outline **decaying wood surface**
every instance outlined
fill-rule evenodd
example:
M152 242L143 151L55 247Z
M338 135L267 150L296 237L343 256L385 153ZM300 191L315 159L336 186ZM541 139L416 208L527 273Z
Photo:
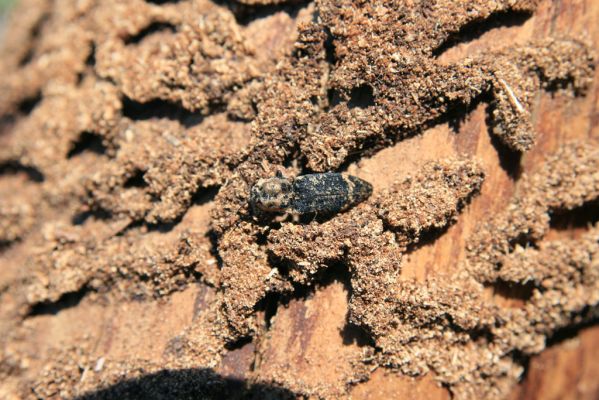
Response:
M593 0L489 1L363 1L83 1L26 0L14 14L0 58L0 398L151 398L294 397L367 399L422 398L599 399L599 333L595 311L599 298L597 242L598 202L599 78L591 58L599 52L599 2ZM294 221L290 218L252 215L247 206L250 184L281 171L289 175L332 170L348 172L374 185L370 200L334 217ZM514 238L501 223L512 218L530 231ZM527 219L508 207L511 203L532 207ZM553 268L570 274L565 283L545 270Z

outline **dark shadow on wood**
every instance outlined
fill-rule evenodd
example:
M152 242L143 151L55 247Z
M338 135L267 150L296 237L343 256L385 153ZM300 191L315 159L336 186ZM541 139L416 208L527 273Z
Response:
M62 294L58 300L54 301L43 302L32 305L25 317L26 318L45 315L57 315L60 311L77 306L89 291L89 289L85 286L79 290Z
M438 47L433 50L433 56L438 57L453 47L461 43L469 42L479 38L485 33L500 27L509 27L522 26L533 14L525 11L514 11L508 10L491 14L489 17L476 19L464 25L456 32L448 36Z
M131 45L140 43L146 37L156 33L162 32L171 33L171 34L176 32L176 26L170 23L164 22L153 22L145 28L140 31L136 34L126 38L124 41L126 45Z
M179 400L204 399L208 400L225 399L294 399L299 396L288 389L271 384L251 383L241 379L225 377L209 369L197 368L191 369L163 370L136 378L123 380L114 384L74 398L71 400L100 400L104 399L135 400Z
M368 84L364 84L359 86L352 89L350 93L350 98L348 102L348 106L351 110L351 108L361 108L363 109L375 105L374 91L372 87Z
M497 280L490 285L494 293L506 299L517 300L524 302L529 301L532 297L535 286L532 281L525 284L521 283L512 282L508 282L501 280Z
M522 164L521 166L522 153L519 152L511 148L505 143L502 140L493 130L497 123L493 118L494 108L492 98L489 98L485 121L486 123L488 133L490 137L492 146L495 148L498 156L500 166L512 180L517 181L520 177L522 173Z
M38 21L34 24L30 32L29 46L28 50L19 61L19 66L24 66L28 64L33 60L38 43L40 39L43 28L50 19L51 15L48 11L47 13L42 14Z
M16 161L9 161L4 163L0 163L0 175L13 175L17 174L22 173L26 174L29 180L33 182L39 183L43 182L45 178L41 171L36 168L24 165Z
M578 313L572 316L575 321L575 323L569 325L558 329L546 338L546 347L550 347L562 343L567 340L578 337L582 330L596 326L599 324L599 307L595 306L595 307L586 306Z
M41 102L42 98L41 91L37 91L33 96L27 97L20 101L18 105L18 109L20 114L25 115L29 115L37 106Z
M102 155L106 153L107 148L103 143L102 137L94 132L85 131L80 134L80 136L78 139L73 145L71 149L67 154L67 158L71 158L81 154L87 151L98 155Z
M501 140L497 135L491 133L491 143L496 150L498 155L500 165L512 180L518 180L522 173L522 168L521 163L522 153L511 149L504 143Z
M343 329L342 329L340 333L342 337L344 345L356 345L360 347L370 346L374 348L376 344L373 338L361 327L351 323L347 322Z
M130 188L144 188L148 186L148 183L145 181L144 176L146 171L139 169L135 169L123 184L123 188L127 189Z
M571 210L552 210L550 217L550 227L558 231L563 231L575 229L582 229L587 228L599 222L599 199L588 202L579 207L577 207Z
M292 0L279 4L257 4L253 5L243 4L235 0L212 0L216 3L229 9L233 14L238 24L245 26L249 25L253 21L271 16L279 12L285 12L293 19L295 19L301 9L311 2L306 0Z
M82 225L86 223L90 219L101 220L106 221L112 219L112 214L108 210L97 208L96 209L80 212L76 214L72 217L71 222L74 225Z
M201 114L190 111L184 108L181 104L159 99L152 100L144 103L136 101L124 96L122 100L123 107L122 112L124 116L134 121L147 120L155 118L159 119L161 118L179 121L184 127L190 127L198 124L202 122L204 118Z

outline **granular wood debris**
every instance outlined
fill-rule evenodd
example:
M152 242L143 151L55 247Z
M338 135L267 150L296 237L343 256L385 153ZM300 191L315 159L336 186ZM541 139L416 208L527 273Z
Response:
M45 366L40 373L39 381L31 389L34 398L47 399L66 399L93 400L121 398L163 398L167 393L169 398L184 399L198 399L243 398L243 389L234 380L224 378L209 369L186 368L176 363L168 363L168 369L163 365L140 359L132 359L125 362L116 362L102 358L91 358L90 353L91 346L89 338L81 338L82 346L56 350L55 361L63 366L61 370L52 369L51 364ZM278 398L290 398L290 392L282 388L266 391L259 385L249 386L247 392L257 396L274 394ZM98 388L107 388L103 390L91 391Z
M39 205L36 201L26 202L22 202L22 196L24 195L31 199L37 199L40 195L40 189L34 184L29 183L25 172L14 171L11 175L6 174L0 187L0 195L2 199L0 206L0 243L9 243L22 238L31 227L35 224L36 216L36 210Z
M596 201L599 196L599 146L593 142L565 144L533 173L522 176L504 212L489 218L467 244L467 259L455 274L416 282L401 276L402 258L425 243L434 243L478 194L486 174L479 163L464 156L427 162L347 212L301 224L251 213L248 205L249 189L259 180L283 170L288 176L335 170L464 113L479 102L488 102L492 133L511 150L520 154L534 147L533 102L541 89L569 97L584 95L593 77L593 54L585 40L561 35L507 47L444 65L438 57L466 26L509 13L535 14L539 1L374 0L370 1L319 0L315 2L267 0L220 1L198 0L172 2L134 1L22 0L12 19L0 55L0 261L5 272L0 277L0 377L0 393L22 398L132 398L139 392L152 399L172 389L183 398L205 393L207 397L228 395L234 384L221 375L228 356L250 345L250 370L238 394L267 393L279 398L302 396L329 398L341 396L377 366L408 375L431 373L458 398L504 398L522 374L525 358L544 350L546 339L558 330L590 319L597 302L597 226L576 239L546 240L552 215ZM80 307L162 301L194 283L206 291L190 324L167 343L160 363L130 354L120 359L104 358L97 337L76 338L38 356L30 339L34 322L58 316L43 312L48 307L61 309L71 295L86 300ZM317 379L300 379L287 369L261 369L259 360L268 358L268 335L286 322L271 315L273 306L293 308L306 292L317 290L341 268L347 274L348 322L368 338L359 351L340 351L338 370L343 382L333 387ZM506 308L487 296L486 288L508 284L530 290L522 308ZM190 226L204 216L204 226Z
M599 195L599 147L594 143L573 143L560 149L557 153L548 158L540 170L533 174L522 177L512 199L506 206L505 211L482 224L480 231L473 237L468 246L469 256L467 267L472 275L480 282L489 282L497 280L501 271L501 265L504 257L540 242L549 230L551 215L580 207L587 203L592 203Z
M86 239L88 231L81 229L60 229L45 234L47 250L32 259L31 271L34 277L31 281L27 290L28 302L32 304L57 301L63 294L83 289L102 292L113 289L130 299L160 296L185 287L194 275L203 273L209 281L212 272L207 264L198 264L198 260L208 260L210 256L210 248L206 244L204 238L193 232L184 232L172 243L167 242L159 235L144 235L143 240L137 235L130 233L124 236L112 237L105 240Z

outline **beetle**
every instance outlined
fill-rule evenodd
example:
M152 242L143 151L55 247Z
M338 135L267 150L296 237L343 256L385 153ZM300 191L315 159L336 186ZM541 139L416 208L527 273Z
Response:
M301 175L294 178L286 178L278 171L276 177L261 179L251 188L250 203L254 211L259 210L269 212L283 212L298 215L310 214L331 215L345 210L367 199L372 194L372 184L354 176L337 173L321 173Z

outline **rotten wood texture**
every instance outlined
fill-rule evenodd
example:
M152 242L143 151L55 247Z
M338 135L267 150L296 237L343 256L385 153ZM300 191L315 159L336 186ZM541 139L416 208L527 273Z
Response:
M210 252L210 214L215 203L212 198L194 199L188 197L184 215L176 214L177 226L161 231L150 225L133 226L132 231L142 237L139 244L131 234L135 249L154 264L154 249L173 246L178 254L205 246L204 263L190 268L202 276L203 283L178 291L173 289L139 301L110 268L126 274L128 270L105 265L107 277L97 289L72 288L76 297L62 297L50 307L43 302L28 313L17 331L11 333L11 352L25 356L14 362L9 353L2 354L0 398L16 398L23 389L23 382L35 382L39 374L61 382L49 367L56 358L68 366L71 355L65 349L76 347L96 356L72 367L69 394L79 395L100 385L115 383L98 378L92 386L85 386L92 377L122 362L128 378L142 375L132 359L141 359L154 371L167 361L190 367L207 355L197 353L191 361L177 358L203 334L199 329L206 320L222 316L209 306L215 300L219 277L209 271L224 261ZM334 279L325 280L288 298L266 297L256 308L256 338L229 345L222 358L210 358L210 368L234 386L249 382L284 382L286 389L316 396L320 393L355 399L419 398L450 399L449 389L438 384L433 373L414 378L364 362L373 343L362 330L347 324L351 286L344 270ZM467 256L466 243L488 217L500 212L514 193L517 178L533 170L569 139L599 139L599 68L587 96L574 98L538 91L532 109L533 126L538 134L535 145L521 157L489 133L487 104L484 100L459 116L459 122L440 124L349 165L346 171L373 183L375 194L400 180L425 163L461 154L478 159L486 175L480 194L463 210L456 222L439 235L408 252L402 262L400 279L421 282L456 272ZM595 399L599 397L599 327L583 326L558 332L543 352L529 359L521 382L513 388L511 399L547 398ZM477 37L444 50L438 60L448 64L476 54L535 39L566 34L588 38L599 54L599 2L595 0L544 0L531 18L508 20ZM275 57L266 56L274 48L279 55L288 51L296 37L297 24L312 19L313 5L290 12L276 12L246 23L240 32L248 37L257 36L250 49L243 48L243 56L256 62L240 79L232 79L231 86L256 77L260 73L272 74ZM47 233L39 231L0 252L2 306L20 318L20 297L6 288L23 278L18 273L26 262L30 246ZM523 290L496 286L486 287L486 300L501 307L523 308L527 297ZM587 230L573 218L553 225L546 239L578 238ZM106 227L100 215L87 215L86 230L101 230L127 237L128 217ZM253 106L243 103L245 93L237 94L229 102L237 107L228 111L239 120L255 118ZM175 132L158 145L194 141L181 133L184 126L169 120L159 132ZM144 190L144 182L135 182L135 164L128 175L118 177L128 182L133 196ZM88 161L89 176L106 159L85 153L80 157ZM103 71L120 79L129 72L125 69ZM117 207L122 199L105 194L109 205ZM159 38L174 33L169 27L153 33ZM192 103L197 99L181 90L182 101ZM13 323L4 318L0 331L10 331ZM121 297L104 298L101 290L117 292ZM60 397L63 393L48 387L44 393ZM181 204L174 200L165 207L167 213ZM38 189L25 177L17 176L32 187L34 198ZM237 36L223 38L237 47ZM213 106L209 99L194 109ZM226 184L221 181L206 179L209 185ZM219 142L219 129L209 139ZM57 243L69 242L68 232ZM125 255L130 242L118 249ZM246 0L246 4L261 4L265 2ZM4 185L9 193L12 187L5 179ZM225 23L237 26L231 16ZM99 278L91 274L90 286ZM56 346L66 351L56 356ZM258 36L263 31L271 32L271 36ZM155 185L170 186L158 179ZM236 15L243 22L244 10ZM227 143L218 148L226 153ZM225 168L211 163L208 168ZM164 17L178 20L178 14ZM71 197L84 195L75 190ZM267 259L255 257L256 264ZM8 128L0 124L0 134ZM147 207L155 204L144 199ZM346 393L348 380L353 384Z
M481 193L463 213L457 222L432 243L419 248L403 261L401 278L423 280L438 274L451 273L465 257L465 241L488 216L500 211L513 193L515 176L533 169L547 155L569 140L599 138L599 74L596 70L594 83L587 97L565 99L545 92L537 95L533 111L534 127L540 133L536 145L521 157L496 143L489 134L486 120L486 104L479 104L461 123L457 134L446 124L428 130L422 136L406 140L350 168L349 172L362 171L360 176L368 180L378 177L383 187L388 185L381 176L394 179L423 161L466 152L482 161L486 175ZM522 381L514 390L512 399L596 399L599 395L597 354L599 347L599 329L594 327L572 332L568 338L551 345L546 351L532 358ZM599 1L544 1L533 17L522 24L510 27L498 27L483 34L480 38L460 44L441 55L441 59L448 62L455 61L477 52L500 47L507 43L523 43L530 39L563 33L577 34L589 38L599 50ZM433 380L422 379L414 382L393 376L387 377L381 371L370 380L360 384L351 392L353 399L369 399L390 398L404 392L411 398L444 398ZM522 306L521 292L489 288L488 295L499 304L514 307ZM577 237L584 227L571 224L565 229L553 229L546 238ZM341 299L339 307L343 307L345 302Z

